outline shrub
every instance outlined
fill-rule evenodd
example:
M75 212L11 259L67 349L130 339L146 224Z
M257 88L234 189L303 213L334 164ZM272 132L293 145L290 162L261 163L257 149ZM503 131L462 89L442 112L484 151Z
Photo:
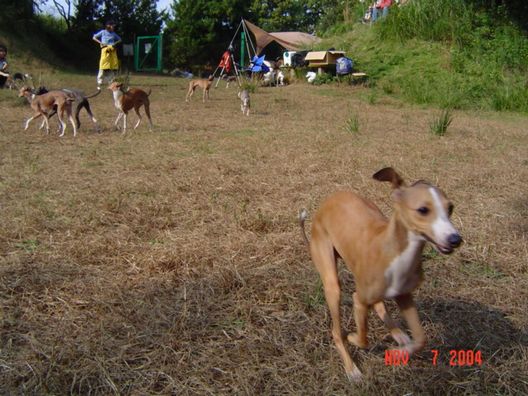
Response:
M452 112L450 109L444 109L439 116L432 121L430 125L430 129L433 134L437 136L443 136L446 134L447 130L453 119Z
M318 74L313 83L314 85L318 85L327 84L331 83L335 81L335 77L330 74L326 73L321 73L323 74Z

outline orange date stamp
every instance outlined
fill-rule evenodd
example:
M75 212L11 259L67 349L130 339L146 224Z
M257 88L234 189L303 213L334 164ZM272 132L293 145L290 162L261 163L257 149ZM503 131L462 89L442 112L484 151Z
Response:
M472 349L464 350L463 349L457 350L449 350L449 366L454 367L463 367L482 366L483 362L482 352L479 350L470 350ZM408 352L404 350L392 349L394 350L389 349L385 351L385 356L384 360L386 366L407 366L410 360L410 356ZM432 349L432 358L431 362L433 366L437 366L442 353L436 349Z

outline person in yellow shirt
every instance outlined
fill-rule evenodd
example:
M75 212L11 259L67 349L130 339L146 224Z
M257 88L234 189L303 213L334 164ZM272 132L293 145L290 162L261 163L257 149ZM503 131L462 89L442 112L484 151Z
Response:
M110 20L105 23L105 29L102 30L93 35L93 40L101 46L101 55L99 65L99 71L97 77L97 81L98 89L101 89L101 85L104 81L111 82L115 77L119 68L119 61L117 54L116 45L122 42L121 37L114 32L115 26L115 21Z

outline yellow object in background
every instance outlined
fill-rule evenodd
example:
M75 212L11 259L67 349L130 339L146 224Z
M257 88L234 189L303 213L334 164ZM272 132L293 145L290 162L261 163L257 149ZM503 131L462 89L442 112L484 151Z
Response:
M117 55L117 50L113 46L109 45L101 48L101 54L99 68L101 70L115 70L119 69L119 61Z

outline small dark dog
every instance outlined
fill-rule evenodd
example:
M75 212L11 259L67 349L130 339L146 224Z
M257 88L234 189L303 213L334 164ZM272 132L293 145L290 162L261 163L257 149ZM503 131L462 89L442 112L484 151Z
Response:
M88 99L99 95L101 91L99 90L93 94L86 96L83 91L75 89L67 89L65 88L60 90L64 92L75 99L73 104L75 107L75 115L76 125L78 129L81 124L79 114L82 108L85 108L90 118L94 124L99 133L101 129L91 110L90 105ZM34 95L39 95L49 92L45 87L40 87L34 91ZM54 110L50 113L50 117L57 113L55 107Z

